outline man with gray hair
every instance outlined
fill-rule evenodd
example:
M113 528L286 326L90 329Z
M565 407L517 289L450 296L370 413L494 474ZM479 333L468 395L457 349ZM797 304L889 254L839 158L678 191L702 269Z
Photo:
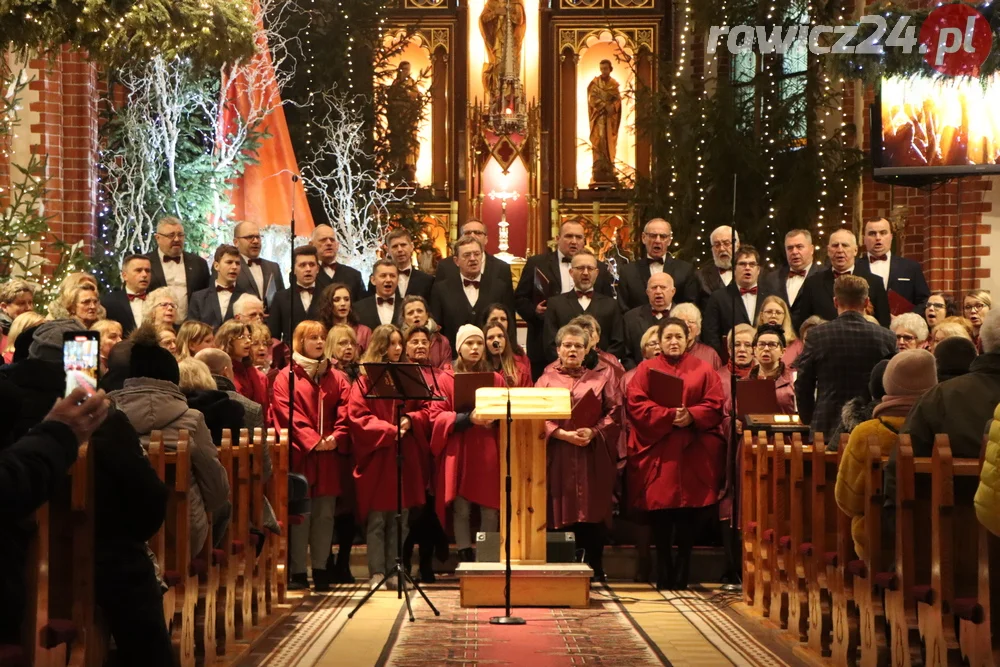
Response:
M761 286L770 293L781 297L790 308L794 306L806 278L817 272L822 270L822 265L814 262L814 247L811 233L805 229L794 229L786 233L784 242L787 262L778 269L767 274L761 279Z
M210 371L219 391L226 392L230 398L239 403L244 409L243 427L250 429L252 439L252 429L264 426L263 409L261 405L238 393L233 380L234 376L232 361L228 354L218 348L207 348L198 352L194 358L206 364ZM265 467L270 465L265 457Z
M234 319L248 324L254 322L263 322L265 315L264 303L258 298L252 294L244 293L237 298L233 305L232 310Z
M194 253L184 251L185 233L182 222L178 218L167 216L159 221L155 235L157 248L146 255L151 265L151 277L147 289L150 293L162 287L169 287L178 307L178 322L186 318L188 301L195 292L208 288L211 283L210 272L206 260Z
M673 258L669 252L673 237L671 224L663 218L653 218L646 223L642 233L641 239L645 249L645 257L626 264L620 270L617 292L619 303L624 313L647 304L646 291L650 277L663 273L669 274L676 291L673 299L675 303L698 302L700 287L693 265L685 261Z
M700 267L696 273L701 286L698 306L703 312L710 296L716 291L729 285L733 281L732 261L735 253L739 248L740 243L738 233L735 238L736 244L733 248L733 229L726 224L713 230L710 236L711 251L713 256L713 262Z
M317 298L321 295L323 290L331 284L340 283L347 285L351 293L352 303L356 304L367 296L365 281L357 269L339 262L338 257L340 246L335 230L329 225L322 224L316 226L311 236L310 244L317 249L317 257L319 264L319 269L315 284Z

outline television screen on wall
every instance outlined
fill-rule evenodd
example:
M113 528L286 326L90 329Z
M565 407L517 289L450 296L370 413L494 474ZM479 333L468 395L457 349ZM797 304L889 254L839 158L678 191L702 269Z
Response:
M905 78L894 77L883 79L871 114L873 147L872 156L875 176L954 176L985 173L1000 173L1000 77L994 77L984 84L980 80L958 77L952 79L919 77Z

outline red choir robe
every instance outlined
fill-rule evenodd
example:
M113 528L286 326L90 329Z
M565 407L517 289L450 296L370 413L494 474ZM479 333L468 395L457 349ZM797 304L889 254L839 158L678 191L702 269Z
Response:
M371 379L362 375L351 387L347 410L352 448L354 453L356 465L354 474L359 517L363 520L373 511L393 512L397 508L396 461L397 430L396 415L398 400L366 399ZM423 478L421 459L428 445L427 437L428 425L426 411L422 401L407 401L402 413L411 420L411 428L402 439L403 471L402 505L405 510L425 503L425 484Z
M346 408L349 396L350 385L343 373L332 368L328 369L314 382L302 367L295 363L295 407L293 417L294 427L291 431L291 471L305 476L310 483L310 496L342 496L341 471L344 456L336 451L312 451L322 438L331 434L335 437L338 451L350 451ZM289 374L286 368L276 376L273 387L272 419L278 428L288 428L289 395Z
M516 386L520 388L529 388L534 386L530 361L527 355L515 354L514 358L518 368L518 378Z
M496 423L489 427L474 425L459 433L454 430L457 415L454 410L455 388L455 373L450 371L438 372L438 387L445 400L432 402L427 407L432 426L430 447L435 459L435 492L436 510L442 525L446 525L447 510L458 496L478 505L498 510L500 506L500 471L498 433L500 428ZM494 373L494 387L505 387L506 383L500 373Z
M539 379L536 388L554 387L570 389L573 411L570 419L546 422L547 455L548 516L549 528L558 529L579 522L597 523L610 521L613 507L613 496L617 475L618 449L621 429L619 423L622 396L619 381L614 375L599 368L592 370L585 369L577 378L567 372L557 363L556 368L546 371ZM551 437L557 428L568 430L590 428L594 430L594 437L588 445L582 447ZM597 405L602 406L598 411L592 408Z
M638 366L626 393L627 412L630 428L627 469L630 504L638 510L653 510L686 507L705 507L715 503L724 478L725 468L725 439L722 430L724 393L717 373L707 364L687 353L674 362L661 355ZM662 407L650 397L650 378L652 369L684 379L684 403L693 418L693 423L683 428L673 426L676 409Z
M263 414L269 414L269 378L254 366L233 362L233 382L238 393L262 406ZM287 364L284 369L286 374L286 387L287 385Z
M439 332L433 332L431 336L429 352L429 363L435 368L442 369L451 368L451 364L453 360L453 352L449 340Z
M724 365L718 353L713 348L698 341L696 341L688 351L688 354L709 364L716 371L720 370Z
M353 326L353 327L358 344L358 352L357 357L360 358L361 354L365 351L370 341L372 330L364 324L359 323Z
M801 339L797 339L789 343L781 359L787 368L794 368L795 361L804 349L804 344Z
M337 454L339 458L340 484L341 494L338 498L335 509L337 515L350 514L357 516L356 487L354 472L356 465L353 448L348 436L345 447L338 446ZM347 400L349 400L350 392L353 384L348 376ZM343 409L346 424L347 405L346 400Z

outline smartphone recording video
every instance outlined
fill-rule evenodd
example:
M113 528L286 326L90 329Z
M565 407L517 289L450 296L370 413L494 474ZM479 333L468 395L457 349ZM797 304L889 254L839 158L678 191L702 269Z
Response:
M77 388L83 388L89 396L97 392L99 365L100 333L95 331L64 332L63 339L63 352L64 368L66 375L66 392L67 396Z

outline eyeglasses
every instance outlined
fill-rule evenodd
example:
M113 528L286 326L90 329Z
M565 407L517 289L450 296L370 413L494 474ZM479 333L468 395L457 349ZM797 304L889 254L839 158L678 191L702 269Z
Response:
M591 272L595 272L599 269L595 266L573 266L572 269L582 272L590 273Z
M988 306L985 304L979 303L974 304L965 304L963 309L967 312L977 312L987 310Z
M250 340L250 336L246 334L242 334L234 337L234 340Z
M176 304L169 302L163 302L156 304L155 308L160 308L176 310L177 308Z
M934 303L928 302L925 307L929 309L941 310L946 309L946 305L943 303Z
M775 341L758 341L756 345L757 349L776 349L780 347L780 343ZM736 346L739 347L739 345Z
M585 349L585 345L574 343L564 343L559 344L561 348L569 350L581 350Z
M896 340L899 341L908 342L906 343L917 341L917 336L910 334L896 334Z
M171 240L182 240L185 238L185 234L182 232L173 233L169 234L164 234L157 232L156 235Z
M713 248L732 248L732 240L726 240L724 241L716 241L711 244Z
M742 342L736 342L734 346L738 349L750 349L754 348L752 343Z
M737 267L744 268L757 268L759 265L755 262L737 262Z
M251 241L260 241L262 238L262 236L258 234L254 235L248 235L236 237L238 239L246 240Z
M644 234L646 237L652 240L668 240L672 238L672 234L645 233Z
M766 316L773 316L775 317L784 315L784 311L779 309L769 309L764 311L763 309L762 314Z

